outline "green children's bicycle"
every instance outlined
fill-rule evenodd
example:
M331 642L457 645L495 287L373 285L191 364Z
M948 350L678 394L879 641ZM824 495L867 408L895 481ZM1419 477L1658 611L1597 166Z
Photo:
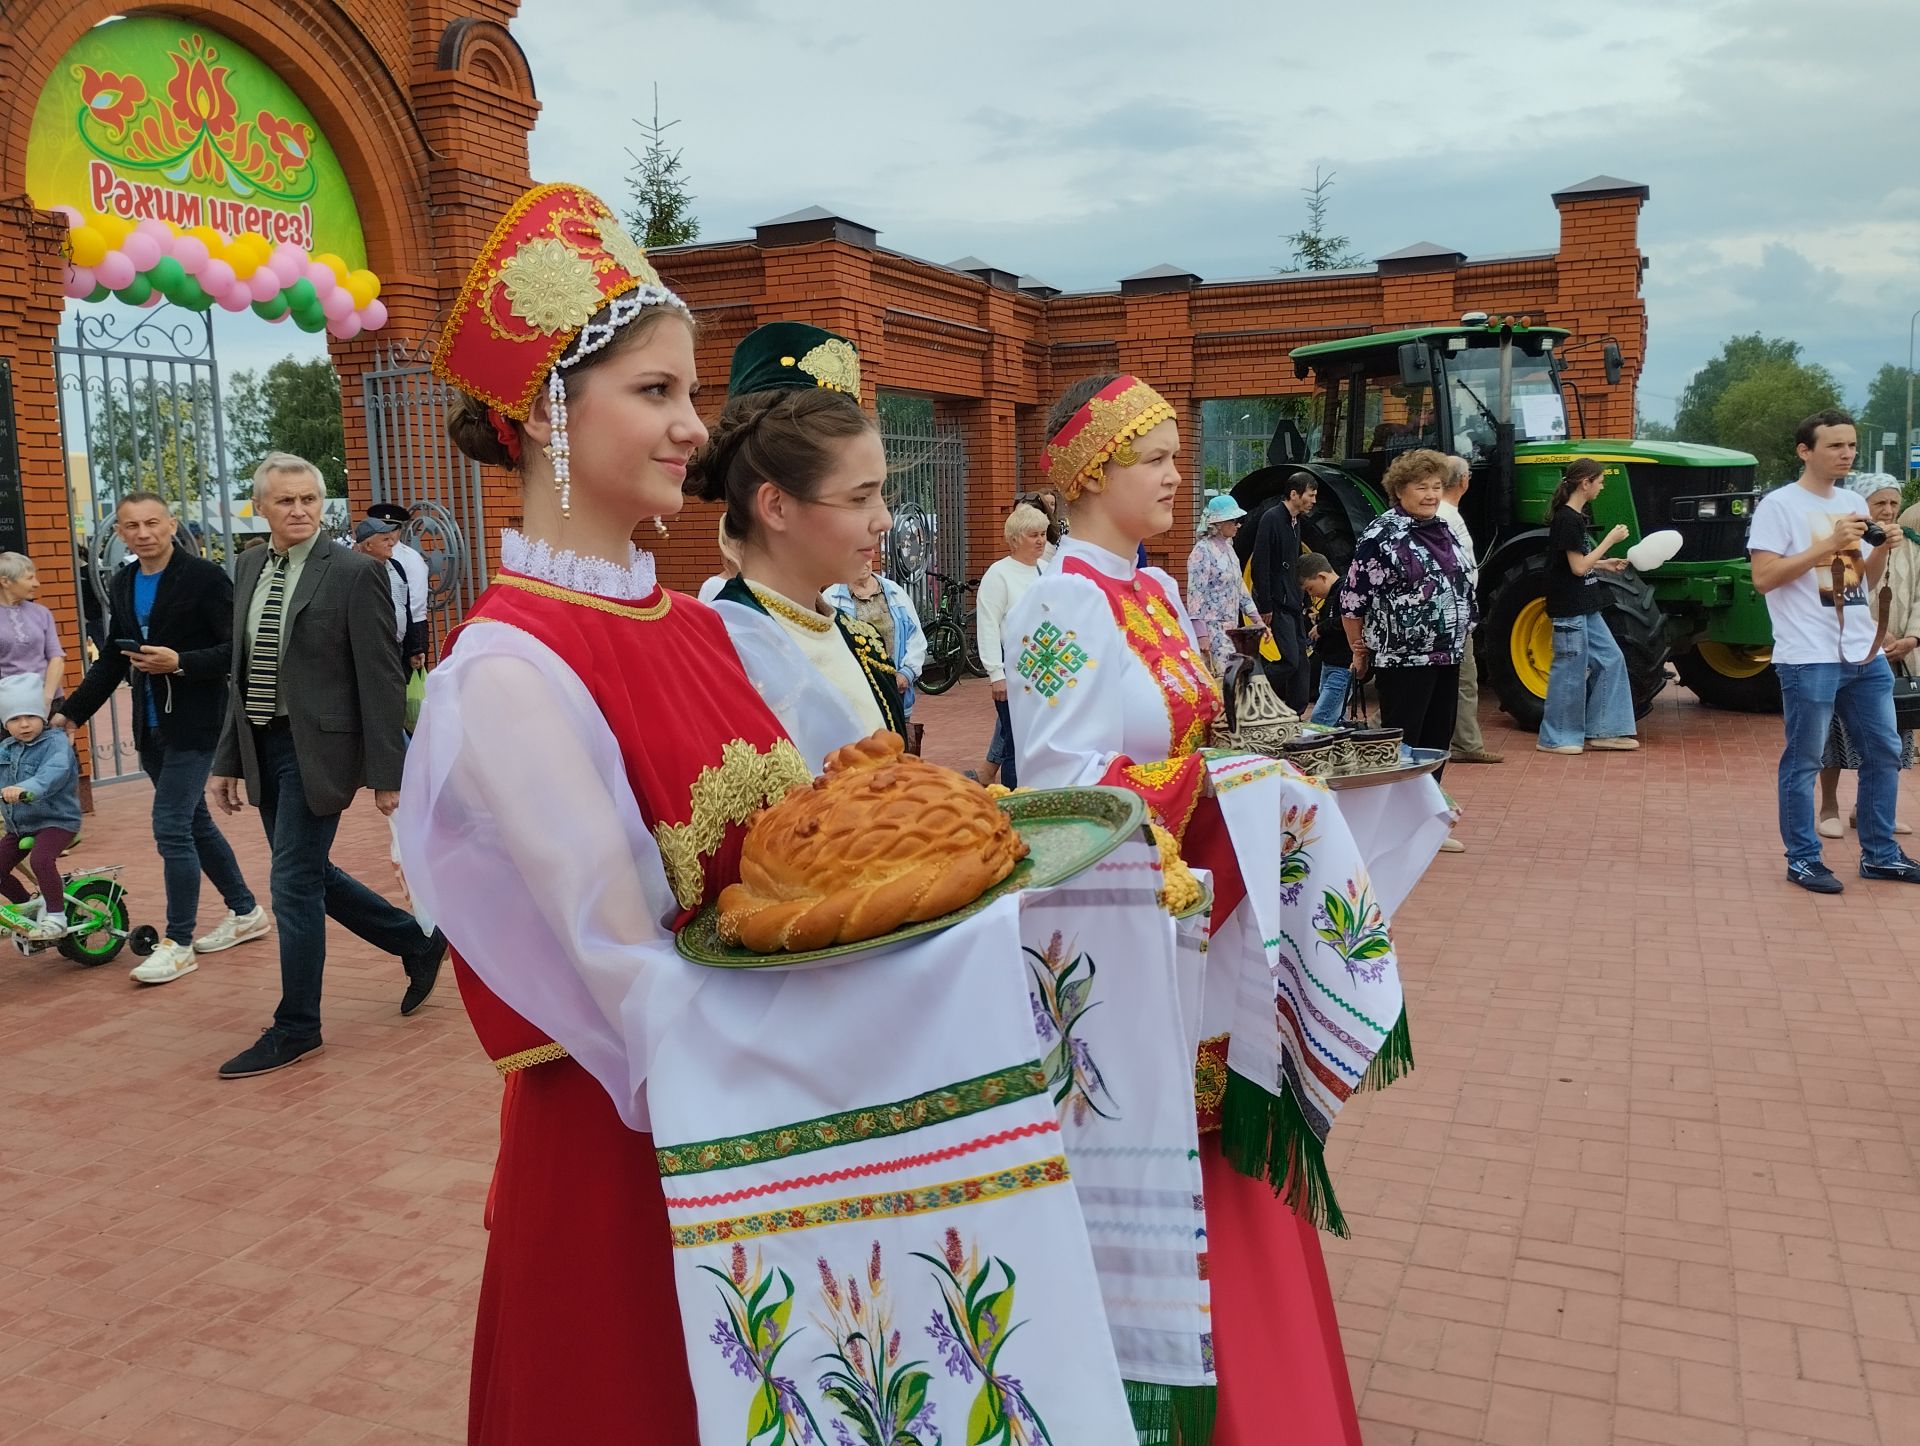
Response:
M42 905L38 899L17 905L0 899L0 928L11 933L15 947L26 956L54 948L74 962L91 967L109 963L127 946L140 958L151 954L159 942L159 931L150 925L129 926L126 891L119 881L120 865L62 875L67 931L58 937L29 938L41 920ZM23 860L32 840L22 839L21 855Z

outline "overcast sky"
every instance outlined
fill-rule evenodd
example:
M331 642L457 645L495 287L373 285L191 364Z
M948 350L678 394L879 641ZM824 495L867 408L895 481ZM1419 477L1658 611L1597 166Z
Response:
M657 80L663 118L676 118L705 240L748 236L754 224L816 202L879 229L883 245L944 263L968 253L1070 290L1103 285L1165 260L1217 279L1265 274L1284 262L1316 165L1336 173L1330 219L1368 259L1423 239L1480 255L1557 245L1553 190L1605 172L1652 187L1641 221L1651 342L1640 402L1649 417L1667 417L1685 380L1732 333L1754 330L1797 338L1857 403L1879 364L1906 361L1908 315L1920 304L1920 170L1913 164L1920 29L1916 0L1617 0L1581 7L1502 0L1315 6L1269 0L1054 5L985 0L963 7L857 0L816 7L757 0L527 0L513 29L529 56L543 110L531 145L535 177L581 181L624 209L624 174ZM221 349L238 364L276 353L284 331L226 324Z

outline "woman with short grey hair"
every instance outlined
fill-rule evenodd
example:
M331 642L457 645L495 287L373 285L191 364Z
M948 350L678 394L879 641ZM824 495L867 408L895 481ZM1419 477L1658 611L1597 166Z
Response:
M25 673L40 675L44 678L44 701L48 711L61 690L64 667L64 651L58 639L56 623L50 611L35 600L40 584L33 561L22 553L0 552L0 678Z

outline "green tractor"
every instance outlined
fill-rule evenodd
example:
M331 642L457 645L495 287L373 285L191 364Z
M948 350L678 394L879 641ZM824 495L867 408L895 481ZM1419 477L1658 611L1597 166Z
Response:
M1481 678L1520 727L1536 730L1543 712L1553 636L1545 608L1548 504L1565 466L1580 455L1605 464L1609 485L1592 507L1596 534L1623 523L1634 543L1644 534L1672 528L1683 538L1676 557L1647 575L1606 574L1608 623L1628 662L1636 712L1643 716L1666 683L1670 658L1683 682L1708 706L1749 711L1778 709L1767 608L1751 582L1745 535L1757 496L1755 458L1744 453L1683 443L1569 438L1567 398L1584 422L1577 389L1563 377L1569 332L1470 312L1458 325L1414 328L1311 344L1292 351L1297 376L1312 376L1318 387L1310 430L1283 420L1269 450L1269 465L1239 480L1232 494L1252 514L1274 504L1283 481L1301 471L1317 479L1318 498L1303 539L1344 571L1358 533L1388 505L1380 481L1392 458L1416 446L1458 453L1471 461L1472 481L1462 509L1480 556L1478 658ZM1607 337L1603 353L1608 382L1618 383L1619 347ZM1240 531L1243 550L1254 541L1252 523Z

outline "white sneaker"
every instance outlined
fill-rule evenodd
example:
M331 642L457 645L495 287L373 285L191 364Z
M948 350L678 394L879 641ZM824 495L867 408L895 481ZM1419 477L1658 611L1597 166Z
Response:
M42 916L25 931L25 938L34 942L52 942L65 938L70 931L64 915Z
M165 984L197 969L197 959L191 947L164 938L156 947L153 952L131 971L129 976L133 981L144 984Z
M220 924L207 934L194 940L192 946L193 951L200 954L220 952L265 935L271 930L272 923L262 906L258 906L243 916L229 911Z

